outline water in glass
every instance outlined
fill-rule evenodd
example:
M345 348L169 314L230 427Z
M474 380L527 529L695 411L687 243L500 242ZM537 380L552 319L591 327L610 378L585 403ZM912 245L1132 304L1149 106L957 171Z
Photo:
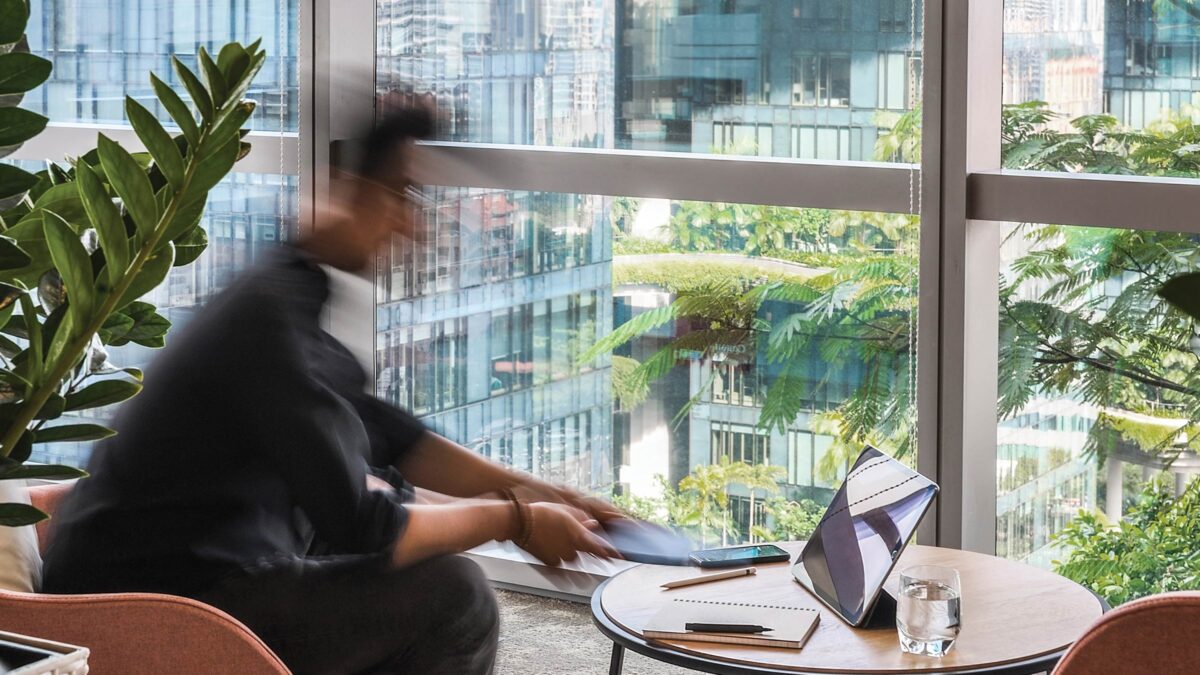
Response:
M956 572L948 570L952 574L916 574L908 577L908 570L902 576L901 595L898 602L897 624L901 649L907 653L939 657L943 656L950 650L958 636L961 622L961 595Z

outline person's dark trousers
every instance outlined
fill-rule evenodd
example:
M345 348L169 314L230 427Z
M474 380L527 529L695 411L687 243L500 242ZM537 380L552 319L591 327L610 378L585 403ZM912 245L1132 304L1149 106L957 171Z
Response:
M392 569L385 556L339 556L267 559L224 581L197 598L230 613L257 634L297 675L371 673L457 674L466 675L491 673L494 663L498 638L498 611L494 595L477 564L457 555L434 558L403 569Z

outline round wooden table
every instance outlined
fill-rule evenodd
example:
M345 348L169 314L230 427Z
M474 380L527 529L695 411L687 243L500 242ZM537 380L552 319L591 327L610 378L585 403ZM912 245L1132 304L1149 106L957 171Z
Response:
M1053 573L992 556L936 547L910 546L905 551L895 570L918 564L943 565L959 570L962 584L962 632L950 653L941 659L901 653L895 628L867 629L851 628L792 578L790 562L759 565L757 575L668 590L659 587L667 581L711 573L697 568L640 565L610 578L597 589L591 603L593 618L600 630L614 642L610 675L620 674L626 647L660 661L703 672L722 674L935 673L1022 675L1051 671L1068 647L1109 608L1086 588ZM813 607L821 613L819 626L801 650L678 641L648 641L641 637L641 629L660 607L675 597ZM781 543L795 557L803 547L802 543ZM895 588L896 572L884 587Z

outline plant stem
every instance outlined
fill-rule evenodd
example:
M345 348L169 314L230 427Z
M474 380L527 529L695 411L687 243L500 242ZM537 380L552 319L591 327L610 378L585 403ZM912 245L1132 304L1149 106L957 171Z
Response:
M66 347L48 375L42 378L40 386L36 387L19 411L0 441L0 456L8 457L40 410L56 391L64 378L111 314L155 250L179 209L181 201L195 175L199 162L199 152L207 142L211 127L202 133L193 151L181 186L169 203L148 240L142 246L120 281L107 297L88 325ZM36 329L38 343L36 349L40 351L40 327ZM27 294L22 296L23 308L28 298Z

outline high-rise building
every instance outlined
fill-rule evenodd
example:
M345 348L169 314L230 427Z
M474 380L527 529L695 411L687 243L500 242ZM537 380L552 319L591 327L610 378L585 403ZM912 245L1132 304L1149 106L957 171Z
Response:
M1062 117L1050 123L1055 128L1066 129L1070 118L1100 111L1103 101L1102 86L1105 19L1104 0L1006 0L1005 7L1003 71L1004 83L1004 104L1014 104L1035 101L1044 101Z
M920 6L905 0L754 2L611 0L545 0L529 3L489 3L464 0L406 0L379 4L378 86L434 94L441 112L441 140L745 154L830 160L872 160L879 135L920 98ZM570 356L633 316L640 301L668 302L671 295L649 288L612 291L612 198L429 188L423 242L397 245L379 265L376 362L379 395L410 408L437 429L481 453L536 473L598 490L616 484L635 494L654 494L657 474L674 481L725 454L786 467L793 495L823 494L830 486L813 469L831 438L811 432L803 414L790 431L770 434L756 427L763 394L754 366L694 362L657 383L654 395L633 412L614 409L609 360L580 364ZM662 228L676 207L664 203L657 214L649 229ZM697 394L703 399L682 425L671 422ZM822 390L852 387L853 372ZM652 335L629 349L649 350ZM749 265L787 265L746 259Z
M764 156L830 160L871 160L880 131L890 127L897 115L912 108L920 96L921 3L908 0L801 0L797 2L700 0L667 3L641 0L618 1L617 100L617 147L695 152L726 151Z
M1187 110L1200 104L1200 44L1197 15L1190 5L1148 0L1107 0L1105 18L1104 82L1105 110L1130 127L1140 129L1168 114Z

